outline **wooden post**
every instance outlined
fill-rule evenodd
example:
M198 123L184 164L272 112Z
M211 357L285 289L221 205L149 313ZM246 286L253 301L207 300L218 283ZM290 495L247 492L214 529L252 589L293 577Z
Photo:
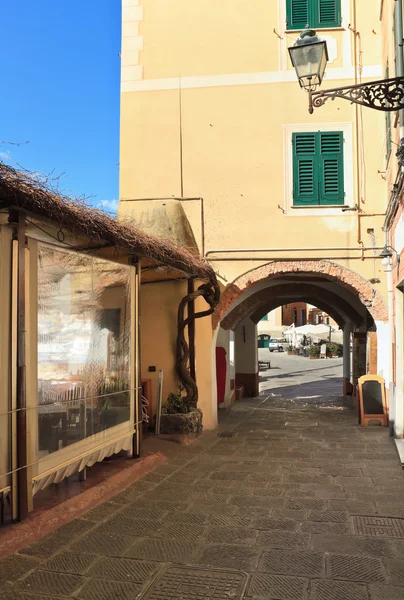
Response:
M26 244L25 235L25 215L19 211L18 218L18 309L17 332L17 461L18 519L21 521L27 518L28 514L28 493L27 470L27 422L26 399L26 318L25 309L26 311L25 257L25 248Z
M134 358L132 364L135 371L134 375L135 393L135 425L136 433L133 442L133 457L139 457L140 453L142 436L142 404L141 381L141 368L140 345L140 296L141 274L141 265L139 259L135 258L132 263L135 268L134 284L132 287L133 298L131 299L132 311L132 318L131 327L134 338L132 346L134 351Z
M193 380L196 382L196 373L195 350L195 319L193 318L195 314L195 301L191 300L188 304L188 318L192 318L188 326L189 359L190 363L190 374ZM191 278L188 281L188 294L191 294L195 291L194 280L195 279Z

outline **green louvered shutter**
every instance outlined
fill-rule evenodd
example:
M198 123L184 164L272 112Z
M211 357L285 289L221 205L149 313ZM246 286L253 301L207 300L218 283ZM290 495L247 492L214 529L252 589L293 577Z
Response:
M344 194L343 152L343 146L344 142L342 132L319 132L318 137L318 142L320 153L319 161L318 165L319 169L320 193L320 205L329 205L344 204L345 199Z
M311 0L313 12L313 24L309 24L315 28L322 28L341 27L341 0Z
M300 30L304 29L309 22L309 3L312 0L287 0L287 29L293 30L294 29Z
M316 133L294 133L292 138L293 148L293 206L319 205L318 186L318 163L317 154Z

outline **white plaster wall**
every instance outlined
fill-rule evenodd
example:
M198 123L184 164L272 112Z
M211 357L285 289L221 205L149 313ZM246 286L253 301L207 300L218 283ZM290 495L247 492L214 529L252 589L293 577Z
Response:
M235 364L237 373L257 373L258 369L257 333L257 327L249 318L245 318L240 324L235 331Z
M396 352L396 363L395 367L396 376L396 380L394 388L394 400L395 412L394 416L395 426L395 436L399 438L404 438L404 397L403 393L404 383L404 375L403 371L404 361L404 316L403 318L404 306L403 294L400 290L396 290L396 294L395 298L396 302L395 306L396 314L396 334L395 338Z
M231 372L230 363L230 331L219 328L217 339L216 347L223 347L226 352L226 362L227 366L226 373L226 382L224 404L228 407L232 391L230 387Z
M378 345L377 346L377 365L378 375L382 376L385 380L386 388L390 388L391 376L390 353L391 340L390 331L390 323L386 322L376 321Z

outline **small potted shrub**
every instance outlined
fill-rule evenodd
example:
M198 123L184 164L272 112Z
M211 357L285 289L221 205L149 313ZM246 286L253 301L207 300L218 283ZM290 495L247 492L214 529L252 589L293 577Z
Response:
M295 354L295 350L293 346L291 345L288 346L288 352L287 350L288 355L293 355Z
M318 359L320 356L320 346L315 344L312 344L308 349L308 354L310 359Z
M338 357L339 348L338 344L331 342L329 343L327 343L327 355L331 356L332 357Z
M202 433L202 410L191 406L186 402L186 398L182 394L180 390L178 393L171 392L168 396L166 403L163 407L161 416L160 431L161 434L184 434L197 436Z

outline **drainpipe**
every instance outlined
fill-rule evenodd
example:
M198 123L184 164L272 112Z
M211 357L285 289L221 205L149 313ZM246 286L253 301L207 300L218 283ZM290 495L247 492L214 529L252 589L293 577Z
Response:
M389 388L389 421L390 435L395 436L395 425L394 427L396 412L393 378L393 317L394 295L392 271L392 263L387 268L386 272L387 278L388 309L388 319L390 330L388 340L389 345L388 352L389 365L388 366Z
M403 77L404 75L403 41L403 9L402 0L395 0L396 4L395 17L395 21L396 37L398 41L398 45L396 49L396 77ZM400 133L400 145L404 144L404 111L403 109L399 111Z

